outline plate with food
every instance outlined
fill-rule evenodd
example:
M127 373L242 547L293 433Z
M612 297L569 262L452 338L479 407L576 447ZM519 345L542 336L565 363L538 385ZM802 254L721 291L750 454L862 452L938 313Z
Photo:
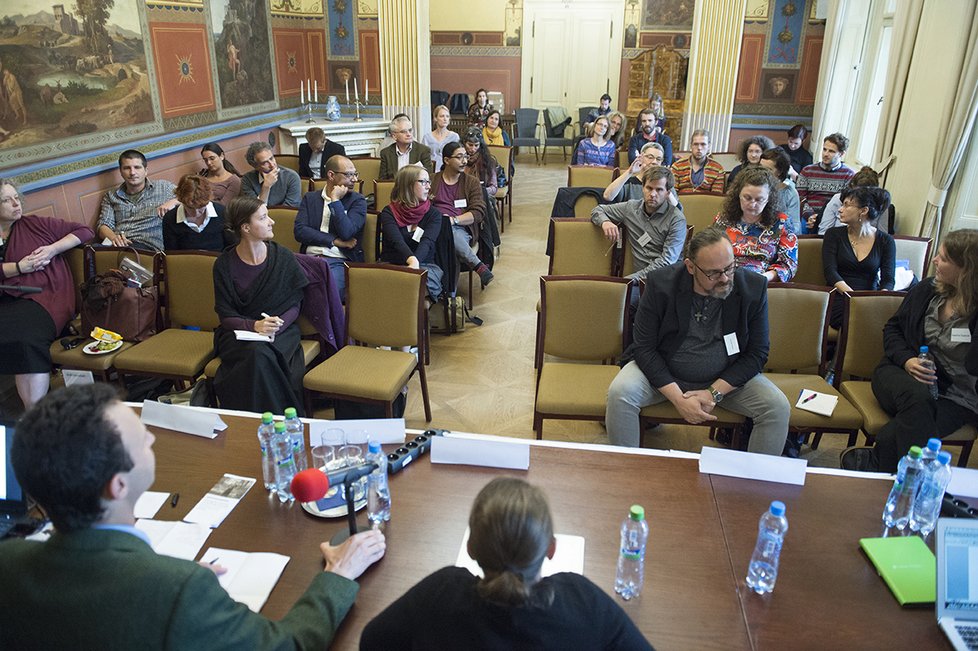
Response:
M120 348L123 344L122 336L117 333L97 327L89 334L95 341L91 342L83 347L83 352L90 355L98 355L110 353Z

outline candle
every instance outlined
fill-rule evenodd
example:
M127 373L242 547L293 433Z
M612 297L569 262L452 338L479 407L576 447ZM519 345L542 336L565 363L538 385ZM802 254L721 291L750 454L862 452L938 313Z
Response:
M365 103L369 103L369 79L365 79L365 97L364 101Z
M304 104L305 103L303 87L303 82L304 81L300 80L300 104Z
M314 100L317 104L318 102L318 79L314 81Z
M355 95L355 100L359 103L358 85L357 79L355 77L354 79Z
M345 78L346 98L346 103L348 104L350 103L349 88L349 78Z

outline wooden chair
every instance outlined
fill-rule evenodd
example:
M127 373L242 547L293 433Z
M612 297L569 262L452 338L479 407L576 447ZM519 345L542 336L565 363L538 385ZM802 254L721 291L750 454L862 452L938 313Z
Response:
M322 192L323 188L325 188L327 182L326 179L310 179L310 186L309 191L318 192Z
M539 126L539 110L530 108L518 108L515 112L515 121L513 127L514 131L512 141L513 146L517 148L524 147L534 147L535 161L539 164L539 148L540 142L537 132Z
M568 176L567 187L593 187L603 189L607 187L618 175L618 168L580 165L572 165L568 167Z
M282 167L292 170L298 174L300 173L299 156L290 154L276 154L274 158L277 164Z
M821 286L827 286L822 260L822 250L823 242L822 238L816 235L798 235L798 265L795 276L791 279L793 283Z
M545 132L543 158L544 162L546 161L547 146L558 146L562 148L563 157L566 161L567 155L566 147L574 147L574 139L566 137L566 130L569 128L573 130L573 126L569 123L565 126L562 133L557 133L551 117L550 108L543 110L544 116L544 124Z
M503 216L504 209L508 204L508 221L512 223L512 205L514 168L511 164L513 147L494 145L487 145L489 151L496 160L499 165L505 170L509 178L506 186L502 188L498 188L495 198L497 202L499 219L502 224Z
M633 252L628 238L624 236L621 260L621 269L619 274L623 277L627 277L636 272L636 267ZM690 241L695 229L692 225L687 225L685 238L680 258L682 258Z
M418 361L426 358L427 341L424 332L426 325L425 297L427 272L394 265L349 263L347 267L347 313L345 342L355 342L360 345L347 344L332 356L306 373L303 384L308 394L320 394L334 398L371 404L384 404L387 418L392 417L394 402L415 372L419 372L426 422L432 419L424 365ZM418 348L418 355L397 349L409 346ZM389 351L378 346L390 346Z
M687 224L694 226L698 231L713 225L716 216L721 210L725 195L721 193L707 193L693 192L691 193L680 193L679 198Z
M268 214L275 224L273 228L273 240L284 247L295 253L300 252L301 244L295 239L294 230L298 209L284 206L268 207Z
M716 152L711 154L711 158L722 166L725 172L729 172L737 166L740 162L738 153L734 152Z
M583 275L588 276L614 276L614 258L613 247L603 234L601 229L593 224L590 219L576 218L551 218L550 222L552 249L548 271L549 276Z
M394 180L374 180L374 190L375 204L374 212L379 215L391 202L391 196L394 185Z
M373 191L374 183L379 177L380 165L380 158L374 157L352 157L351 160L353 162L358 173L358 191L362 194L367 194Z
M582 193L575 199L574 208L574 214L575 218L590 220L591 213L595 207L599 205L599 201L594 195L586 193Z
M894 235L896 253L895 260L909 260L910 270L914 272L918 280L925 279L930 262L933 240L929 238L917 237L902 235Z
M537 439L542 439L543 419L604 420L608 389L620 369L613 362L620 357L628 337L628 312L630 281L618 278L583 276L544 276L540 278L541 294L541 308L535 360L538 371L533 426ZM588 304L588 318L580 319L581 304ZM573 362L544 361L545 354Z
M626 145L626 149L622 149L617 152L617 167L621 170L628 170L630 166L630 163L628 159L629 153Z
M363 240L364 260L368 263L375 263L379 261L380 257L381 240L378 220L379 216L377 213L367 212L363 233Z

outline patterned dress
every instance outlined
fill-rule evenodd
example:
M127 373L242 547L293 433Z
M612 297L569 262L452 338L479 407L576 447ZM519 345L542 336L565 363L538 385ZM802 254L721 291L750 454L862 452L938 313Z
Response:
M797 238L787 225L787 216L783 213L778 214L778 223L768 229L759 223L749 224L742 221L730 222L717 215L715 223L724 228L731 242L737 266L762 274L768 271L776 271L779 282L789 282L797 272L798 258Z

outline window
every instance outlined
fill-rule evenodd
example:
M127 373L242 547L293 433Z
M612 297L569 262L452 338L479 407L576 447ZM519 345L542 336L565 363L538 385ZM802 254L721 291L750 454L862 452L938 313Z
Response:
M873 160L884 102L884 91L890 56L895 8L895 0L874 0L870 5L866 35L856 87L856 94L849 120L851 144L847 159L851 166L870 165L877 161Z

